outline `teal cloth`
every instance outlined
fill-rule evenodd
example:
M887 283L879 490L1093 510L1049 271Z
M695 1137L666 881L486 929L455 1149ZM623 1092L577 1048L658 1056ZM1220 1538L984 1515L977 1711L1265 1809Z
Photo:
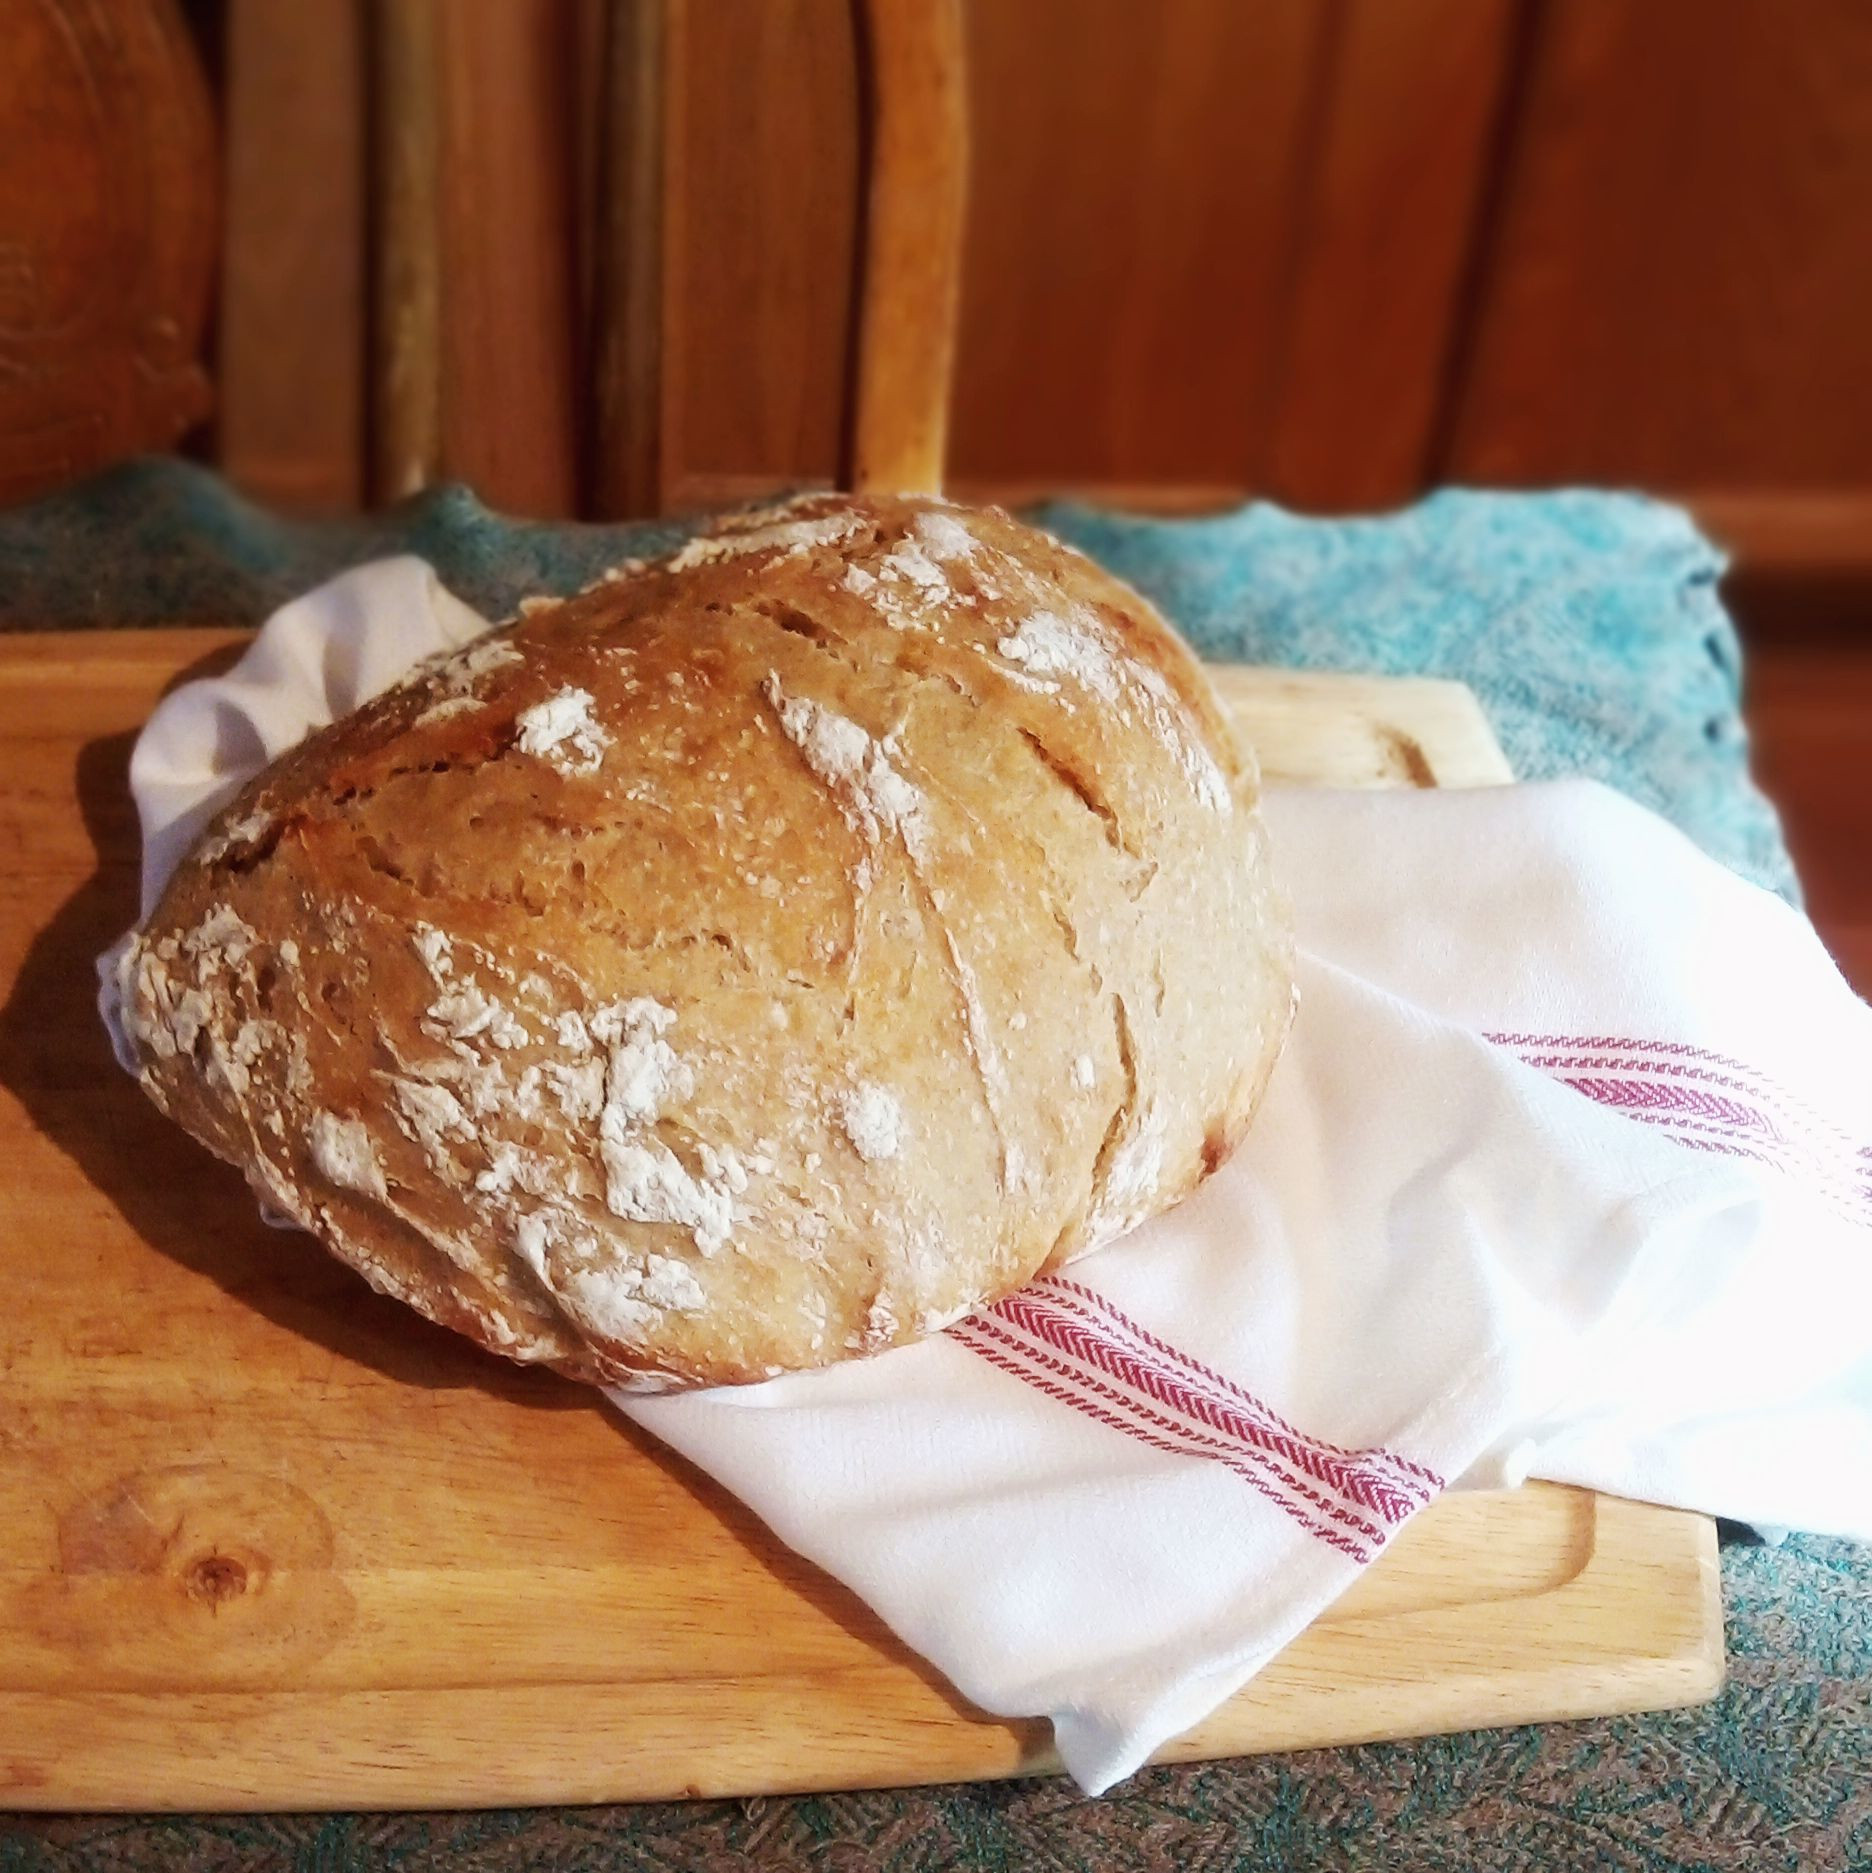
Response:
M1210 657L1299 667L1443 675L1475 689L1516 771L1528 779L1582 773L1607 781L1669 818L1741 874L1793 898L1796 884L1773 809L1750 782L1740 707L1740 650L1716 589L1723 559L1679 509L1631 496L1583 492L1514 495L1444 492L1385 518L1319 521L1260 502L1215 518L1173 521L1129 517L1062 502L1039 507L1031 516L1138 586ZM348 566L398 550L429 558L449 587L489 616L507 615L527 593L574 591L623 558L667 549L699 523L535 523L494 515L461 486L440 487L382 514L332 521L291 520L251 505L200 467L165 459L125 464L73 490L0 515L0 630L88 623L257 623L279 604Z
M1385 518L1320 521L1260 502L1214 518L1169 521L1124 516L1064 502L1040 507L1032 517L1144 591L1206 657L1299 667L1443 676L1465 682L1477 693L1517 774L1530 780L1583 773L1617 787L1678 824L1712 854L1751 880L1792 898L1796 882L1773 807L1751 782L1740 710L1740 647L1716 589L1724 560L1680 509L1633 496L1575 491L1524 495L1445 491Z

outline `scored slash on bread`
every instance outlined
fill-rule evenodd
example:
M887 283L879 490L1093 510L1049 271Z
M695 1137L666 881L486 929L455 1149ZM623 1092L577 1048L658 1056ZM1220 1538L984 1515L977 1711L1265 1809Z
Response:
M661 561L621 568L575 598L541 602L310 738L255 779L208 827L123 959L124 1016L150 1097L372 1284L509 1357L636 1389L755 1380L897 1345L933 1331L1176 1202L1224 1159L1247 1126L1291 1018L1293 961L1285 911L1270 881L1254 771L1190 653L1137 595L1058 543L999 514L922 498L811 497L727 521Z

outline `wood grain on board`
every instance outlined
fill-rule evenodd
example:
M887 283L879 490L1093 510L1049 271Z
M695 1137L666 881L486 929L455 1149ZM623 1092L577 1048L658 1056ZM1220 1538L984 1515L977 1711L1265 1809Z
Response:
M177 1134L114 1065L94 1013L91 959L134 914L137 848L124 771L133 732L176 676L226 664L244 637L223 631L13 636L0 648L0 1162L0 1261L6 1409L0 1423L0 1802L14 1806L214 1809L556 1802L892 1784L1029 1773L1054 1767L1042 1724L994 1721L965 1706L855 1599L780 1546L736 1503L570 1383L495 1360L374 1293L304 1236L263 1227L241 1179ZM1706 1519L1555 1488L1441 1499L1412 1523L1360 1584L1240 1694L1164 1754L1187 1758L1653 1706L1708 1696L1721 1678L1721 1631L1713 1529ZM1450 684L1233 671L1225 689L1276 779L1388 784L1500 779L1506 771L1471 696Z

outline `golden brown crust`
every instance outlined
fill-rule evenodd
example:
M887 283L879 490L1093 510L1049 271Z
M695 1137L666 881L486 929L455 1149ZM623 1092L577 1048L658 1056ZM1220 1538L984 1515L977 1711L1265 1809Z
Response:
M999 514L926 501L823 497L736 519L667 559L525 614L308 740L244 790L180 867L125 963L125 1008L151 1097L373 1283L496 1350L590 1379L648 1387L752 1380L908 1341L1176 1202L1233 1149L1263 1089L1291 1013L1290 938L1268 877L1253 774L1194 659L1137 596L1070 551Z

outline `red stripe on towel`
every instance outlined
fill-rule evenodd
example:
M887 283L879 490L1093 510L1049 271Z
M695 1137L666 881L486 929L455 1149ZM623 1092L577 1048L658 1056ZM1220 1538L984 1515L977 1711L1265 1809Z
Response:
M1040 1291L1054 1297L1070 1296L1100 1312L1128 1334L1257 1414L1260 1420L1321 1453L1358 1462L1381 1462L1424 1485L1420 1492L1424 1500L1446 1488L1446 1480L1435 1471L1396 1452L1380 1447L1352 1449L1306 1434L1262 1400L1180 1348L1173 1346L1118 1308L1106 1295L1062 1275L1049 1275L1030 1285L1028 1292Z
M1483 1038L1521 1054L1526 1064L1544 1069L1563 1068L1573 1071L1611 1069L1690 1079L1721 1087L1780 1109L1781 1117L1799 1131L1826 1135L1854 1159L1872 1163L1872 1145L1855 1137L1760 1068L1726 1055L1684 1043L1626 1037L1488 1033ZM1555 1049L1571 1055L1601 1055L1605 1058L1565 1060L1547 1057Z
M1350 1451L1307 1437L1244 1391L1233 1397L1211 1381L1199 1383L1193 1371L1151 1345L1143 1330L1114 1307L1094 1311L1078 1301L1092 1291L1043 1280L998 1302L994 1312L1080 1364L1113 1378L1191 1425L1221 1436L1279 1466L1289 1487L1334 1499L1344 1508L1368 1513L1388 1528L1397 1526L1434 1494L1439 1484L1391 1472L1382 1451Z
M1344 1513L1331 1519L1317 1514L1281 1486L1266 1464L1220 1439L1190 1431L1010 1333L990 1312L968 1317L950 1329L951 1336L977 1356L1091 1420L1166 1454L1220 1463L1309 1534L1362 1565L1372 1561L1386 1536Z
M1625 1117L1666 1130L1680 1146L1756 1162L1814 1190L1853 1223L1872 1224L1872 1147L1865 1146L1762 1071L1730 1057L1682 1043L1602 1036L1491 1033L1484 1038L1517 1052L1523 1062Z

